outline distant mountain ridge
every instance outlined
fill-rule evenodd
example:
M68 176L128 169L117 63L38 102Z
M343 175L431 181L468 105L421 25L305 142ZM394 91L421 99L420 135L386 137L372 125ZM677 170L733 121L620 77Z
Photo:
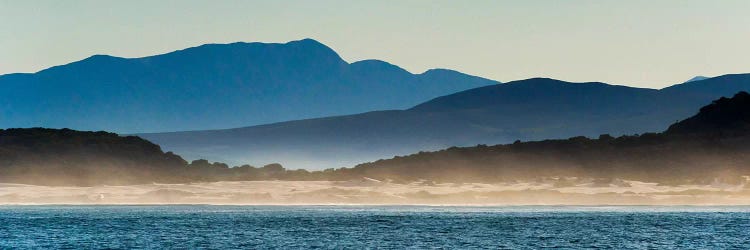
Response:
M476 88L437 98L406 110L382 111L343 116L302 120L225 130L146 134L139 135L191 159L203 158L235 164L248 163L259 165L278 161L287 167L315 169L350 166L363 161L369 161L421 151L436 150L453 146L508 143L517 140L524 141L563 138L581 135L595 137L601 134L621 135L661 131L673 122L693 114L698 108L722 96L728 96L743 90L750 90L750 74L734 74L681 84L658 90L594 83L571 83L542 77Z
M122 58L104 55L96 55L77 62L54 67L31 74L10 74L0 76L0 127L34 127L38 126L84 130L105 130L123 133L195 130L236 127L309 118L359 113L374 110L403 109L432 98L476 87L497 84L498 82L449 70L435 69L419 74L413 74L394 65L378 60L370 60L348 63L330 48L312 39L305 39L282 44L263 43L208 44L164 54L139 58Z

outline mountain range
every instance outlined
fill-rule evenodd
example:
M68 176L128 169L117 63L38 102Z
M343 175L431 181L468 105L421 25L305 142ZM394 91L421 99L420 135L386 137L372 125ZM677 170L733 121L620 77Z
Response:
M721 98L700 109L699 113L669 126L665 132L621 136L601 135L596 139L579 136L563 139L520 142L490 146L454 147L433 152L422 152L360 164L354 167L310 171L302 169L290 171L279 164L270 164L259 168L248 165L230 167L223 163L211 163L206 160L196 160L189 163L171 152L164 152L155 144L134 136L119 136L113 133L34 128L0 130L0 182L42 185L72 185L76 186L141 184L154 183L178 183L257 180L338 181L339 186L359 185L378 186L390 183L432 186L436 183L450 183L454 187L463 183L498 183L515 184L521 182L543 184L553 181L554 187L569 187L582 184L592 187L629 187L630 183L622 180L656 183L660 185L733 185L742 188L750 178L750 94L740 91L731 98ZM15 199L19 197L4 195L0 199ZM336 193L342 189L331 189ZM684 194L696 194L692 191Z
M369 161L422 151L435 150L449 147L507 143L519 140L524 141L584 136L595 137L601 134L622 135L661 131L675 121L694 114L695 110L717 98L750 89L750 74L734 74L683 83L660 89L635 88L595 82L575 83L543 78L536 78L480 87L436 98L404 110L377 111L353 115L302 120L224 130L197 131L138 135L178 153L189 159L204 158L236 164L246 163L259 164L278 162L292 168L322 169L349 166L365 161Z
M635 88L596 82L574 83L542 77L503 83L444 69L433 69L420 74L413 74L387 62L370 60L348 63L330 48L311 38L282 44L259 43L208 44L164 54L139 58L123 58L101 55L31 74L0 75L0 127L44 127L112 131L122 134L137 134L191 160L202 158L237 165L249 163L257 166L277 162L291 168L321 169L350 166L363 162L416 152L450 147L584 136L594 137L600 134L620 135L659 131L679 119L692 115L695 110L714 99L750 89L750 74L736 74L710 78L700 77L662 89Z
M375 110L404 109L432 98L476 87L497 84L498 82L444 69L433 69L420 74L413 74L392 64L377 60L367 60L351 63L346 62L332 49L312 39L306 39L282 44L270 43L209 44L164 54L139 58L125 58L103 55L96 55L83 60L29 74L10 74L0 76L0 128L33 127L70 128L80 130L104 130L123 133L198 130L238 127L299 119L358 113Z

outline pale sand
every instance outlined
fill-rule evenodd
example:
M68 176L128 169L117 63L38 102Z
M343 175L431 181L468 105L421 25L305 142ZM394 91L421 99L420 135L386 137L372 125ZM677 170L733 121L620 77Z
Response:
M393 204L436 205L750 205L750 186L721 184L703 185L663 186L654 183L620 180L599 185L587 180L575 180L563 187L551 181L488 184L484 183L433 183L429 181L400 184L366 178L358 180L334 182L330 181L250 181L174 184L157 184L121 186L71 187L57 187L11 184L0 184L0 204L228 204L297 204L301 205L320 204Z

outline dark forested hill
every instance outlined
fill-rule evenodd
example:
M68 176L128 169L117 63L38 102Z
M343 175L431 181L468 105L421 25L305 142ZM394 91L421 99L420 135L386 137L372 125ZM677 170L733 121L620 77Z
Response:
M0 183L15 183L54 186L130 185L135 184L168 183L184 183L200 181L241 180L269 180L281 178L300 180L313 178L307 171L288 171L278 164L271 164L258 168L247 165L231 168L226 164L204 160L198 160L188 163L179 156L169 152L163 152L158 145L135 136L122 136L107 132L89 132L64 129L31 128L0 130Z
M694 81L659 90L610 85L603 83L573 83L543 78L536 78L476 88L433 99L407 110L371 112L362 114L295 121L225 130L148 134L142 136L191 159L201 158L214 159L235 164L246 163L262 164L279 162L289 167L315 169L349 166L363 162L421 151L434 150L455 146L508 143L517 140L525 141L586 136L595 137L601 134L622 135L649 132L660 132L676 121L692 115L702 106L722 96L730 96L739 91L750 90L750 74L736 74Z
M258 169L249 165L230 168L227 164L198 160L189 164L180 157L169 152L165 153L156 145L134 136L123 137L112 133L46 129L18 129L0 130L0 182L58 185L136 184L141 183L240 180L345 180L368 178L406 182L424 179L441 182L507 182L560 177L577 177L609 180L624 179L657 182L664 184L709 183L717 181L740 183L750 174L750 93L741 92L730 98L721 98L702 108L698 114L672 125L665 132L615 137L605 134L593 139L581 136L564 139L514 143L491 146L454 147L434 152L422 152L406 156L360 164L352 168L330 169L323 171L289 170L278 164L270 164ZM388 112L370 114L390 116Z
M187 163L182 158L169 152L165 154L159 146L134 136L122 137L114 133L100 132L83 132L66 129L59 130L55 129L34 128L30 129L14 129L0 130L0 182L28 183L44 185L72 185L121 184L183 181L177 176L181 175Z
M53 67L33 74L12 74L0 76L0 128L33 127L71 128L81 130L103 130L124 133L174 131L228 128L308 118L359 113L375 110L407 108L432 98L476 87L497 84L497 82L448 70L432 70L419 74L413 74L386 62L375 60L347 63L332 49L312 39L306 39L282 44L259 43L208 44L164 54L140 58L122 58L104 55L98 55L65 65Z
M603 134L596 139L573 137L569 139L526 142L492 146L455 147L435 152L421 153L363 164L350 170L350 174L375 178L410 179L427 179L449 181L509 181L542 177L565 176L600 178L617 178L653 181L664 183L709 182L719 179L725 181L741 181L743 176L750 176L750 96L747 92L741 92L730 98L721 98L702 108L698 114L672 125L664 133L648 133L640 135L615 137Z

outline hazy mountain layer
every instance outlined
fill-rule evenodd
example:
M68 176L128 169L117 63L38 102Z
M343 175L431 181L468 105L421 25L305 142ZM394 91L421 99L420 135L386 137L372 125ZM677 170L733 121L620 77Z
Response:
M349 175L358 175L384 179L414 180L421 179L456 182L494 182L527 180L556 177L601 178L606 185L618 178L633 180L656 182L664 184L685 183L707 184L714 182L744 184L750 176L750 109L750 93L741 92L730 98L722 98L702 108L698 114L673 125L663 133L650 133L634 136L613 137L605 134L596 139L576 137L565 140L550 140L531 142L519 142L504 145L455 148L428 153L421 153L363 164L347 171ZM559 185L568 185L563 181Z
M596 137L601 134L619 135L662 131L673 122L691 116L702 106L722 96L729 96L741 90L750 90L750 74L739 74L694 81L659 90L609 85L602 83L571 83L551 79L537 78L476 88L437 98L403 111L380 111L354 115L303 120L225 130L151 134L139 135L191 159L204 158L236 164L246 163L259 164L279 162L288 167L315 169L350 166L358 163L421 151L434 150L455 146L508 143L517 140L525 141L586 136Z
M325 116L349 114L378 110L407 108L435 97L498 82L443 69L435 69L419 74L412 74L398 67L382 61L370 60L348 63L329 47L310 39L280 44L254 43L209 44L160 55L139 58L124 58L102 55L93 56L77 62L51 68L32 74L12 74L0 76L0 128L32 127L70 128L80 130L103 130L124 133L174 131L227 128Z
M702 108L698 114L673 125L664 133L648 133L637 136L614 137L602 134L597 140L580 136L564 140L550 140L490 146L481 145L463 148L455 147L435 152L422 152L407 156L357 165L353 168L328 169L321 171L289 170L278 164L271 164L258 168L247 165L230 168L227 164L196 160L189 164L176 155L162 152L158 146L137 137L122 137L111 133L45 129L22 129L0 130L0 182L46 185L107 185L153 183L169 183L278 180L295 181L351 181L357 185L400 185L417 182L430 187L436 183L503 183L510 184L518 182L551 183L554 187L585 186L629 186L626 180L673 185L731 185L733 189L743 190L750 174L750 100L748 92L741 92L730 98L721 98Z

